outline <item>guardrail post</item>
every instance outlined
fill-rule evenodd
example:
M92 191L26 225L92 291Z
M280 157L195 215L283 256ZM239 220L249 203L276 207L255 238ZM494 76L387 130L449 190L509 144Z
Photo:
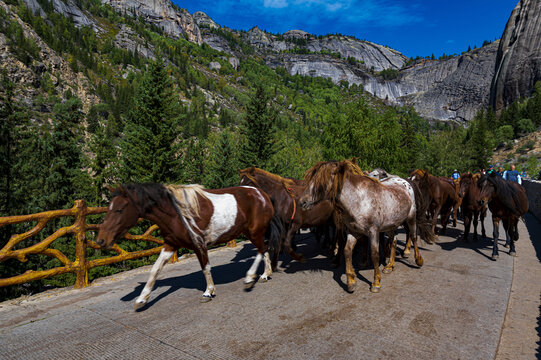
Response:
M88 265L86 259L86 237L85 233L86 229L86 222L87 208L85 200L76 200L74 207L75 215L74 232L76 240L76 258L75 262L76 272L76 281L73 288L81 288L89 286L88 269Z

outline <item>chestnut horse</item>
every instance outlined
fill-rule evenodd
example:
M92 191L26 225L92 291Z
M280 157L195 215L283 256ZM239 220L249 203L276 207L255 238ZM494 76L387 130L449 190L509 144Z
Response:
M264 282L272 273L269 256L265 242L265 234L273 216L274 212L270 198L262 191L253 187L234 187L222 189L208 190L199 185L167 185L146 183L122 185L112 190L112 198L104 221L100 226L96 242L103 248L110 249L116 240L128 232L137 222L139 218L147 219L159 226L164 242L164 247L152 268L150 276L142 292L135 302L135 310L143 307L147 302L154 285L157 275L176 250L186 248L194 251L199 261L207 282L207 286L201 301L210 301L215 295L215 288L212 277L207 250L208 246L224 243L233 239L241 234L245 234L257 248L258 253L244 280L246 287L251 287L255 282L256 272L260 261L264 258L265 270L261 278Z
M447 225L452 208L456 205L458 198L455 187L451 180L446 178L445 179L439 178L429 174L427 170L418 170L413 171L410 175L410 179L417 183L421 191L429 193L430 199L429 213L432 220L432 231L437 238L436 224L437 224L438 215L441 215L440 221L442 228L442 233L445 233Z
M371 256L374 267L374 280L371 286L371 292L379 292L381 285L381 276L379 268L379 233L391 231L406 221L409 229L409 236L416 239L417 221L426 215L416 212L415 202L413 198L412 190L406 186L407 182L385 185L376 179L363 174L356 164L346 160L339 162L322 162L318 163L306 172L305 180L307 188L299 200L302 207L308 209L323 200L329 200L340 209L344 224L349 233L344 251L346 263L347 287L350 292L354 291L356 283L352 262L352 251L358 239L362 236L368 236L370 244ZM422 266L422 261L418 261L418 265Z
M294 236L299 229L303 227L313 227L327 224L333 213L333 206L330 201L322 202L309 211L303 210L297 204L298 198L304 190L301 180L284 178L280 176L255 167L239 170L241 178L240 184L254 186L259 188L268 194L274 206L275 212L275 217L279 218L286 232L283 235L283 239L278 246L275 245L270 248L273 253L272 264L272 269L276 270L278 255L280 251L280 246L282 243L293 259L299 261L303 261L302 255L296 254L292 248L292 243Z
M506 236L506 245L510 246L509 255L516 256L515 243L518 238L518 220L528 211L529 205L526 192L522 186L517 183L506 180L492 172L492 173L483 175L477 183L481 188L481 204L488 204L488 207L492 214L493 228L493 247L492 260L497 260L498 256L499 221L502 220L503 225Z
M464 220L464 229L463 240L467 242L473 215L473 227L474 229L473 240L477 241L478 237L477 228L478 222L478 218L480 218L482 231L482 237L486 239L486 234L484 224L484 219L486 216L487 210L487 206L479 203L481 199L481 193L480 189L477 185L477 181L480 179L481 175L468 173L469 174L463 174L460 179L459 196L461 200L461 207Z

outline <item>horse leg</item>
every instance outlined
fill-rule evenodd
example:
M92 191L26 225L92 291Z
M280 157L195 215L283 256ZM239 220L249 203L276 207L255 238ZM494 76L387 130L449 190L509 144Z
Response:
M498 250L499 229L499 224L500 220L501 219L493 217L493 247L492 260L496 261L499 257Z
M258 254L256 256L252 265L248 271L244 280L245 288L249 289L253 287L255 283L256 273L260 262L263 258L265 265L265 270L262 276L262 280L266 281L272 273L272 269L267 248L264 242L264 233L258 234L251 233L250 236L251 242L255 245L258 250Z
M408 235L412 240L414 247L415 262L419 267L423 267L424 261L421 255L418 247L417 226L416 222L416 218L415 217L409 221L409 225L407 226L407 230L409 230L409 235Z
M453 208L453 227L456 227L457 225L457 216L459 207L456 204Z
M292 243L295 244L292 240L297 232L300 228L300 224L294 223L292 223L289 228L286 235L285 240L284 246L288 251L291 257L295 260L300 262L304 262L305 260L302 254L300 254L296 253L294 248L292 247Z
M374 280L371 287L371 292L376 293L380 291L381 287L381 274L379 268L379 243L378 232L372 230L369 236L370 246L371 258L373 263L374 269Z
M437 220L441 210L442 206L441 204L438 204L436 208L433 213L432 222L432 231L435 235L436 239L438 238L437 228L436 223L437 225ZM442 217L442 221L443 223L443 219Z
M332 262L334 266L338 267L341 263L341 259L345 252L345 248L347 240L345 236L345 232L344 229L341 229L337 228L335 234L335 242L334 240L335 245L334 245L332 250L334 251L337 246L336 253L337 254L333 254L334 258Z
M169 245L165 245L162 249L158 258L152 267L151 272L146 284L139 297L135 300L134 310L137 310L147 304L151 292L155 284L156 279L159 273L162 269L166 262L171 258L174 253L174 249L168 246Z
M518 238L518 218L511 218L509 224L509 231L511 239L509 255L514 256L516 256L515 242Z
M508 248L510 244L510 237L511 239L510 232L510 224L509 219L504 219L506 218L502 219L502 223L503 225L506 238L506 242L504 245L505 248Z
M484 220L486 216L486 211L485 209L481 209L480 212L480 218L482 230L482 236L485 240L486 238L486 233L484 224Z
M353 292L356 286L356 282L355 275L352 262L352 257L353 249L357 241L357 238L350 234L348 234L344 250L344 253L346 268L345 268L347 280L347 286L348 292Z
M386 266L384 267L383 272L384 274L388 274L392 272L393 271L395 267L396 247L397 242L395 234L395 230L388 232L388 238L389 236L388 245L385 250L390 251L389 258L389 260Z
M448 209L445 209L445 211L440 213L440 221L442 228L441 232L444 234L446 233L446 229L449 222L450 217L452 209L452 208L449 207Z
M404 258L408 258L411 252L410 249L411 249L412 241L412 240L408 235L407 238L404 250L402 254L403 259Z
M463 215L464 221L464 229L463 240L468 243L469 231L470 233L471 219L472 221L471 216L472 215L470 211L466 212L465 211Z
M474 215L473 223L474 229L474 241L477 241L478 239L478 234L477 229L479 213L478 211L475 211L473 215Z

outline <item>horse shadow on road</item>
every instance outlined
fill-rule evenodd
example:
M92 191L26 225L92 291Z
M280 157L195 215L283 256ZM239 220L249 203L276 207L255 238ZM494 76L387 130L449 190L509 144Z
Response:
M152 306L163 298L181 289L196 289L202 292L206 290L206 282L202 271L200 269L188 274L179 276L175 276L156 280L153 292L156 296L154 297L140 310L143 311ZM257 252L255 247L251 244L248 246L244 246L236 255L234 259L226 264L218 265L211 268L212 275L215 285L231 283L243 278L250 267ZM140 282L132 291L121 298L122 301L132 301L139 296L144 287L147 282ZM212 253L210 255L210 263L212 266ZM167 288L167 290L160 292L161 288ZM160 276L164 276L163 272Z

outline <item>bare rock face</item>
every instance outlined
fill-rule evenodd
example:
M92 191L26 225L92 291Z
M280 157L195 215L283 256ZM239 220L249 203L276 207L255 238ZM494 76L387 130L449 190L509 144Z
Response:
M102 0L102 4L107 4L120 11L133 12L144 19L149 23L153 23L162 29L168 35L175 38L179 38L181 34L187 34L187 39L200 45L202 41L200 31L192 16L185 10L177 7L167 0Z
M155 59L155 55L153 49L150 49L145 46L145 41L141 38L138 35L135 31L126 25L123 24L120 30L115 37L115 46L125 49L133 53L138 53L138 55L147 58Z
M207 14L201 11L196 11L192 16L195 22L199 27L216 28L220 28L220 25L219 25L212 20Z
M541 0L520 0L514 9L503 33L496 59L495 75L492 83L490 97L490 103L497 111L522 97L526 97L531 95L536 82L541 80L541 20Z

